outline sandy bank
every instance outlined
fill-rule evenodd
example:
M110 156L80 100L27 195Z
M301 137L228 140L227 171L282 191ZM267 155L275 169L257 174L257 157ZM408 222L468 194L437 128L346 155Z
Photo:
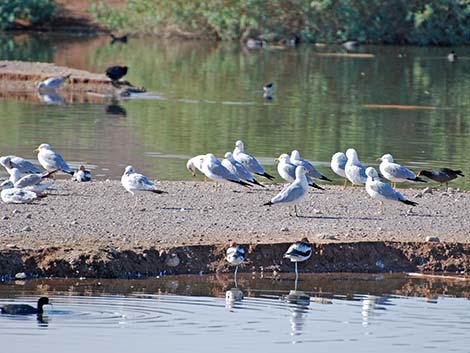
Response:
M290 217L287 206L260 206L279 191L281 184L268 185L265 189L246 190L225 184L220 192L213 192L213 183L178 181L163 181L158 184L168 195L143 195L136 208L132 196L123 189L118 181L105 181L79 184L67 181L57 181L55 189L45 198L31 205L0 205L0 267L2 274L21 272L21 268L35 274L63 276L80 275L113 277L128 273L192 273L222 271L227 269L223 260L223 251L229 242L235 240L246 245L249 250L245 271L284 271L291 268L290 264L282 261L282 255L289 243L306 235L316 246L314 259L305 264L304 270L313 272L338 271L365 272L431 270L436 271L469 272L470 230L470 194L466 192L435 192L416 199L417 190L407 189L403 193L420 203L410 214L408 206L400 204L387 204L385 215L377 215L378 203L370 198L362 188L350 188L344 191L338 186L329 186L327 191L310 193L310 201L299 206L302 217ZM438 236L443 244L424 243L426 236Z

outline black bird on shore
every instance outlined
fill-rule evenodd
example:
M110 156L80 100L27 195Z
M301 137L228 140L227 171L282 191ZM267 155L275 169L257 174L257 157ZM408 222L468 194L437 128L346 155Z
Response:
M448 182L455 179L459 176L464 177L464 176L461 170L454 170L447 168L441 168L443 169L435 170L423 170L419 171L417 175L420 176L424 176L430 179L440 183L442 184L445 183L446 185L446 190L448 187Z
M112 44L116 43L114 42L127 43L128 39L127 35L119 36L115 36L115 35L111 33L110 35L112 39L111 40L111 44Z
M113 82L113 83L117 81L127 74L128 68L127 66L113 66L108 68L107 68L105 73L107 77L111 79Z
M9 304L5 305L0 308L0 312L3 314L16 315L30 315L34 314L41 315L43 314L43 306L49 304L49 299L46 297L39 297L37 304L37 308L26 304Z

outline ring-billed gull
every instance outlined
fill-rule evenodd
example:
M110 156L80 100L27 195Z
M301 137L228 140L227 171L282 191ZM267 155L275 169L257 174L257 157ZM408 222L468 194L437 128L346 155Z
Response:
M314 178L325 181L329 181L331 182L332 180L323 175L315 169L315 167L308 161L301 158L298 150L293 150L291 153L290 159L291 163L297 166L303 166L306 168L308 175Z
M243 180L254 184L263 187L265 187L257 181L242 164L237 161L233 158L233 154L231 152L227 152L224 157L226 157L221 161L222 165L228 169L231 172Z
M45 80L41 81L38 85L38 89L42 91L43 90L53 90L58 88L67 80L68 80L71 75L72 74L67 74L69 75L63 76L51 77Z
M276 86L277 85L273 82L272 82L265 84L263 87L263 91L266 93L272 93L272 92Z
M3 202L7 203L20 204L30 203L38 198L37 194L31 191L26 190L18 188L15 188L12 182L8 180L1 185L2 189L0 196Z
M385 178L394 183L395 188L395 183L400 182L410 181L421 182L426 182L426 181L418 177L415 173L403 166L394 162L393 158L391 154L385 154L380 158L381 162L379 166L380 171Z
M20 157L12 155L4 156L0 157L0 162L5 168L8 172L8 169L16 168L23 174L41 173L44 171L32 163Z
M312 253L312 248L307 238L304 238L300 241L298 241L291 245L286 252L283 257L290 259L290 261L295 263L295 275L296 273L295 281L297 285L298 275L297 263L302 262L307 260L311 257Z
M277 168L279 174L282 178L288 182L293 182L296 178L296 170L297 166L291 163L290 158L287 154L283 153L275 160L279 162ZM316 184L310 177L311 176L306 175L307 182L309 186L322 190L326 190L325 189ZM305 170L308 169L304 166Z
M226 252L226 259L229 264L233 266L237 266L235 268L234 274L235 288L237 285L237 279L236 279L238 267L244 260L245 255L245 251L243 247L234 243L232 243Z
M193 175L191 176L196 176L196 169L203 173L202 168L202 163L205 156L206 155L197 155L197 156L190 158L187 162L186 167L188 171Z
M49 172L45 172L41 174L29 174L22 177L21 178L21 174L17 168L13 168L8 170L10 176L9 181L14 184L12 185L16 188L24 189L25 190L34 192L39 195L45 190L50 187L54 184L54 182L40 183L45 179L57 171Z
M167 192L157 189L155 185L145 176L141 174L135 172L134 168L130 165L125 168L124 173L121 178L121 183L126 190L136 197L136 201L134 206L137 205L137 194L146 192L150 192L158 194L166 194Z
M384 201L396 201L401 202L408 205L415 206L417 205L417 203L409 200L399 192L395 190L387 183L382 182L379 178L376 170L371 167L366 168L366 175L368 176L366 184L366 190L369 195L373 198L379 200L381 203L381 210L380 214L383 214L384 210Z
M345 166L345 173L348 180L354 185L365 185L366 181L367 181L367 177L365 173L365 168L360 162L356 150L351 148L346 151L347 162Z
M47 171L51 171L60 170L65 173L72 175L74 174L74 171L70 168L61 155L56 152L52 150L51 145L43 143L34 151L38 153L38 161Z
M455 179L459 176L464 177L463 171L459 170L454 170L447 168L442 168L438 170L422 170L418 172L417 176L424 176L441 184L444 183L446 184L446 189L448 189L448 182Z
M345 179L344 187L346 187L347 182L348 180L345 173L345 166L347 162L347 158L345 154L341 152L337 152L332 156L330 166L334 173L341 177Z
M295 215L298 216L296 204L307 199L308 197L308 184L306 176L306 170L303 166L297 166L295 172L296 174L296 178L294 182L286 186L274 197L268 202L263 205L273 205L279 203L284 203L293 204L294 206Z
M91 181L91 173L87 170L86 169L84 165L80 165L76 172L73 174L72 179L74 181L83 182L87 182Z
M251 187L251 185L243 181L237 176L231 172L225 167L221 163L212 153L207 153L204 158L202 165L202 170L205 175L210 179L214 180L216 182L230 182L238 184L247 187Z
M274 179L274 177L265 172L264 168L260 165L256 158L251 155L244 150L244 144L241 140L237 140L235 144L235 148L233 152L233 156L235 160L242 164L250 173L262 176L267 178L270 180Z

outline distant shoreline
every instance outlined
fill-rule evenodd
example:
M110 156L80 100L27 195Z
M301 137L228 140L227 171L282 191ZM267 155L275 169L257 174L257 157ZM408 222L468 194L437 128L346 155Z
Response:
M246 190L237 186L223 185L221 191L213 192L213 182L159 181L157 185L169 195L143 195L135 208L133 196L125 191L118 181L79 183L59 180L46 198L29 205L0 204L0 217L2 236L0 240L0 275L9 278L23 271L29 276L80 277L112 277L169 274L230 272L223 255L230 241L237 241L247 248L247 260L241 272L285 272L291 270L291 264L281 258L290 243L306 235L314 245L314 254L309 261L299 267L305 272L447 272L462 274L470 274L470 221L467 216L470 205L470 192L436 192L416 198L417 190L407 189L401 191L420 204L410 214L408 206L400 204L387 204L385 216L377 216L378 202L369 198L362 188L349 188L343 191L340 186L326 186L327 191L310 193L310 200L299 206L302 217L290 217L287 206L265 207L261 204L276 194L283 185L270 183L265 189ZM427 236L439 237L439 243L425 241Z

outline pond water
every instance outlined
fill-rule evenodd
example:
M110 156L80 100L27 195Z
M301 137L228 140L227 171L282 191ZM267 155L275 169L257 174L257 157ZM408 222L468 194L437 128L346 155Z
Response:
M460 60L451 64L446 58L449 48L430 47L366 46L359 51L369 54L364 57L333 56L328 53L344 53L339 46L316 47L312 45L303 45L295 49L270 48L258 51L249 51L236 44L186 41L166 41L153 38L131 38L128 44L109 44L109 37L64 37L56 35L33 34L0 36L0 59L46 61L101 73L110 65L124 64L130 67L127 77L134 85L145 86L150 93L142 99L124 99L118 102L77 99L65 96L44 102L44 96L24 101L24 95L3 93L0 102L0 154L17 154L34 160L32 149L42 142L49 143L74 165L84 161L99 178L118 178L126 165L131 164L152 178L171 179L191 179L184 167L186 158L198 154L212 152L219 156L232 149L236 139L243 139L247 150L259 158L271 174L275 174L274 158L295 148L307 159L316 162L320 170L331 178L336 178L328 166L332 153L355 146L363 163L377 166L376 158L386 153L392 153L396 160L414 169L446 167L468 170L470 141L470 47L455 48ZM264 100L261 88L263 84L270 81L277 83L273 100ZM454 186L470 188L470 178L461 178Z
M0 305L8 303L34 303L38 296L50 296L54 306L47 306L43 317L0 315L0 337L3 352L74 352L185 351L203 352L238 351L291 352L301 349L308 351L355 352L386 352L468 352L470 321L470 281L411 278L402 275L301 275L298 291L293 290L294 283L291 277L262 277L240 276L238 288L234 288L230 276L180 276L142 280L42 280L0 284Z

